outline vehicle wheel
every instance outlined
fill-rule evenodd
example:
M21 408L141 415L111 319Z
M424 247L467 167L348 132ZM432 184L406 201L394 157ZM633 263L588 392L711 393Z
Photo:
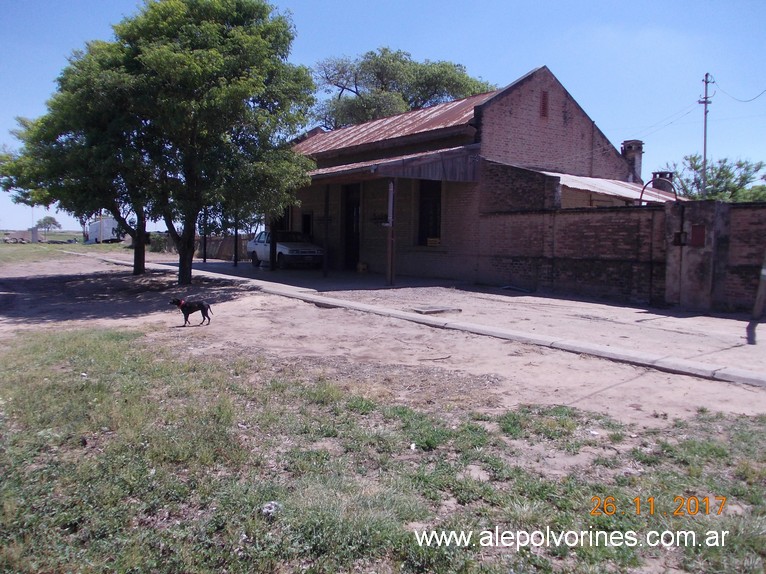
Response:
M260 263L260 261L255 251L254 251L252 252L251 253L251 257L252 265L255 267L259 267Z
M284 257L283 254L278 254L277 259L277 267L280 269L286 269L286 262Z

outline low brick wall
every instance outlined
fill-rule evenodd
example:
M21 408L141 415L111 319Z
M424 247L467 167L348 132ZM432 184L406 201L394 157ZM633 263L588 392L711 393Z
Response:
M665 214L662 207L583 209L494 214L485 215L481 219L483 242L479 265L479 281L492 284L505 284L531 290L542 289L645 303L661 303L665 292Z
M581 209L485 214L480 219L482 241L477 281L490 284L505 284L531 290L540 289L638 303L679 305L686 308L704 310L749 311L753 308L766 252L766 203L728 204L711 201L696 201L655 206Z
M233 235L226 237L207 237L206 254L207 258L212 259L218 259L230 261L233 260L235 243ZM240 236L238 258L241 261L250 259L245 249L249 238ZM202 238L198 236L195 253L195 257L199 258L203 258L203 245Z

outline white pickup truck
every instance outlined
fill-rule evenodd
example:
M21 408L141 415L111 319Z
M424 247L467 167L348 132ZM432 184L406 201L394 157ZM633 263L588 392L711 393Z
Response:
M276 261L278 268L283 269L289 266L300 266L321 267L324 255L324 249L311 243L299 232L289 231L277 231ZM272 233L268 231L261 231L247 243L247 251L254 266L259 266L261 262L270 262L271 239Z

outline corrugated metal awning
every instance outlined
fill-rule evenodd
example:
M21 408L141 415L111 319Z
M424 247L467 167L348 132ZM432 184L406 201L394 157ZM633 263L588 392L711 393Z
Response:
M546 175L560 178L560 184L571 189L624 198L630 200L638 201L641 196L643 185L615 180L572 175L552 172L540 171ZM643 201L656 202L661 203L678 200L674 194L647 186L643 194Z
M479 144L432 151L409 154L388 158L354 163L317 169L309 172L313 180L326 180L332 178L340 178L347 179L350 175L360 179L384 177L398 177L416 179L425 179L466 182L478 181Z

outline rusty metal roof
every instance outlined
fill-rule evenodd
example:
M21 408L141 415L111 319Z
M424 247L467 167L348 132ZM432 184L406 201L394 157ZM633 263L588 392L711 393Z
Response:
M638 200L641 196L643 201L658 202L677 201L676 195L647 185L642 194L643 185L616 180L589 177L541 171L546 175L560 178L560 184L568 188L619 197L632 200Z
M450 181L475 181L476 177L475 170L467 169L460 170L460 174L450 173L449 167L453 167L453 162L464 160L470 163L475 163L478 158L478 145L469 145L415 153L379 159L358 162L317 169L309 172L313 180L353 175L360 179L397 176L419 178L412 170L433 163L438 163L440 168L439 179L444 179Z
M293 150L304 155L315 156L326 153L429 132L434 132L467 125L473 120L475 107L484 103L503 90L498 90L405 113L311 136L295 145Z

